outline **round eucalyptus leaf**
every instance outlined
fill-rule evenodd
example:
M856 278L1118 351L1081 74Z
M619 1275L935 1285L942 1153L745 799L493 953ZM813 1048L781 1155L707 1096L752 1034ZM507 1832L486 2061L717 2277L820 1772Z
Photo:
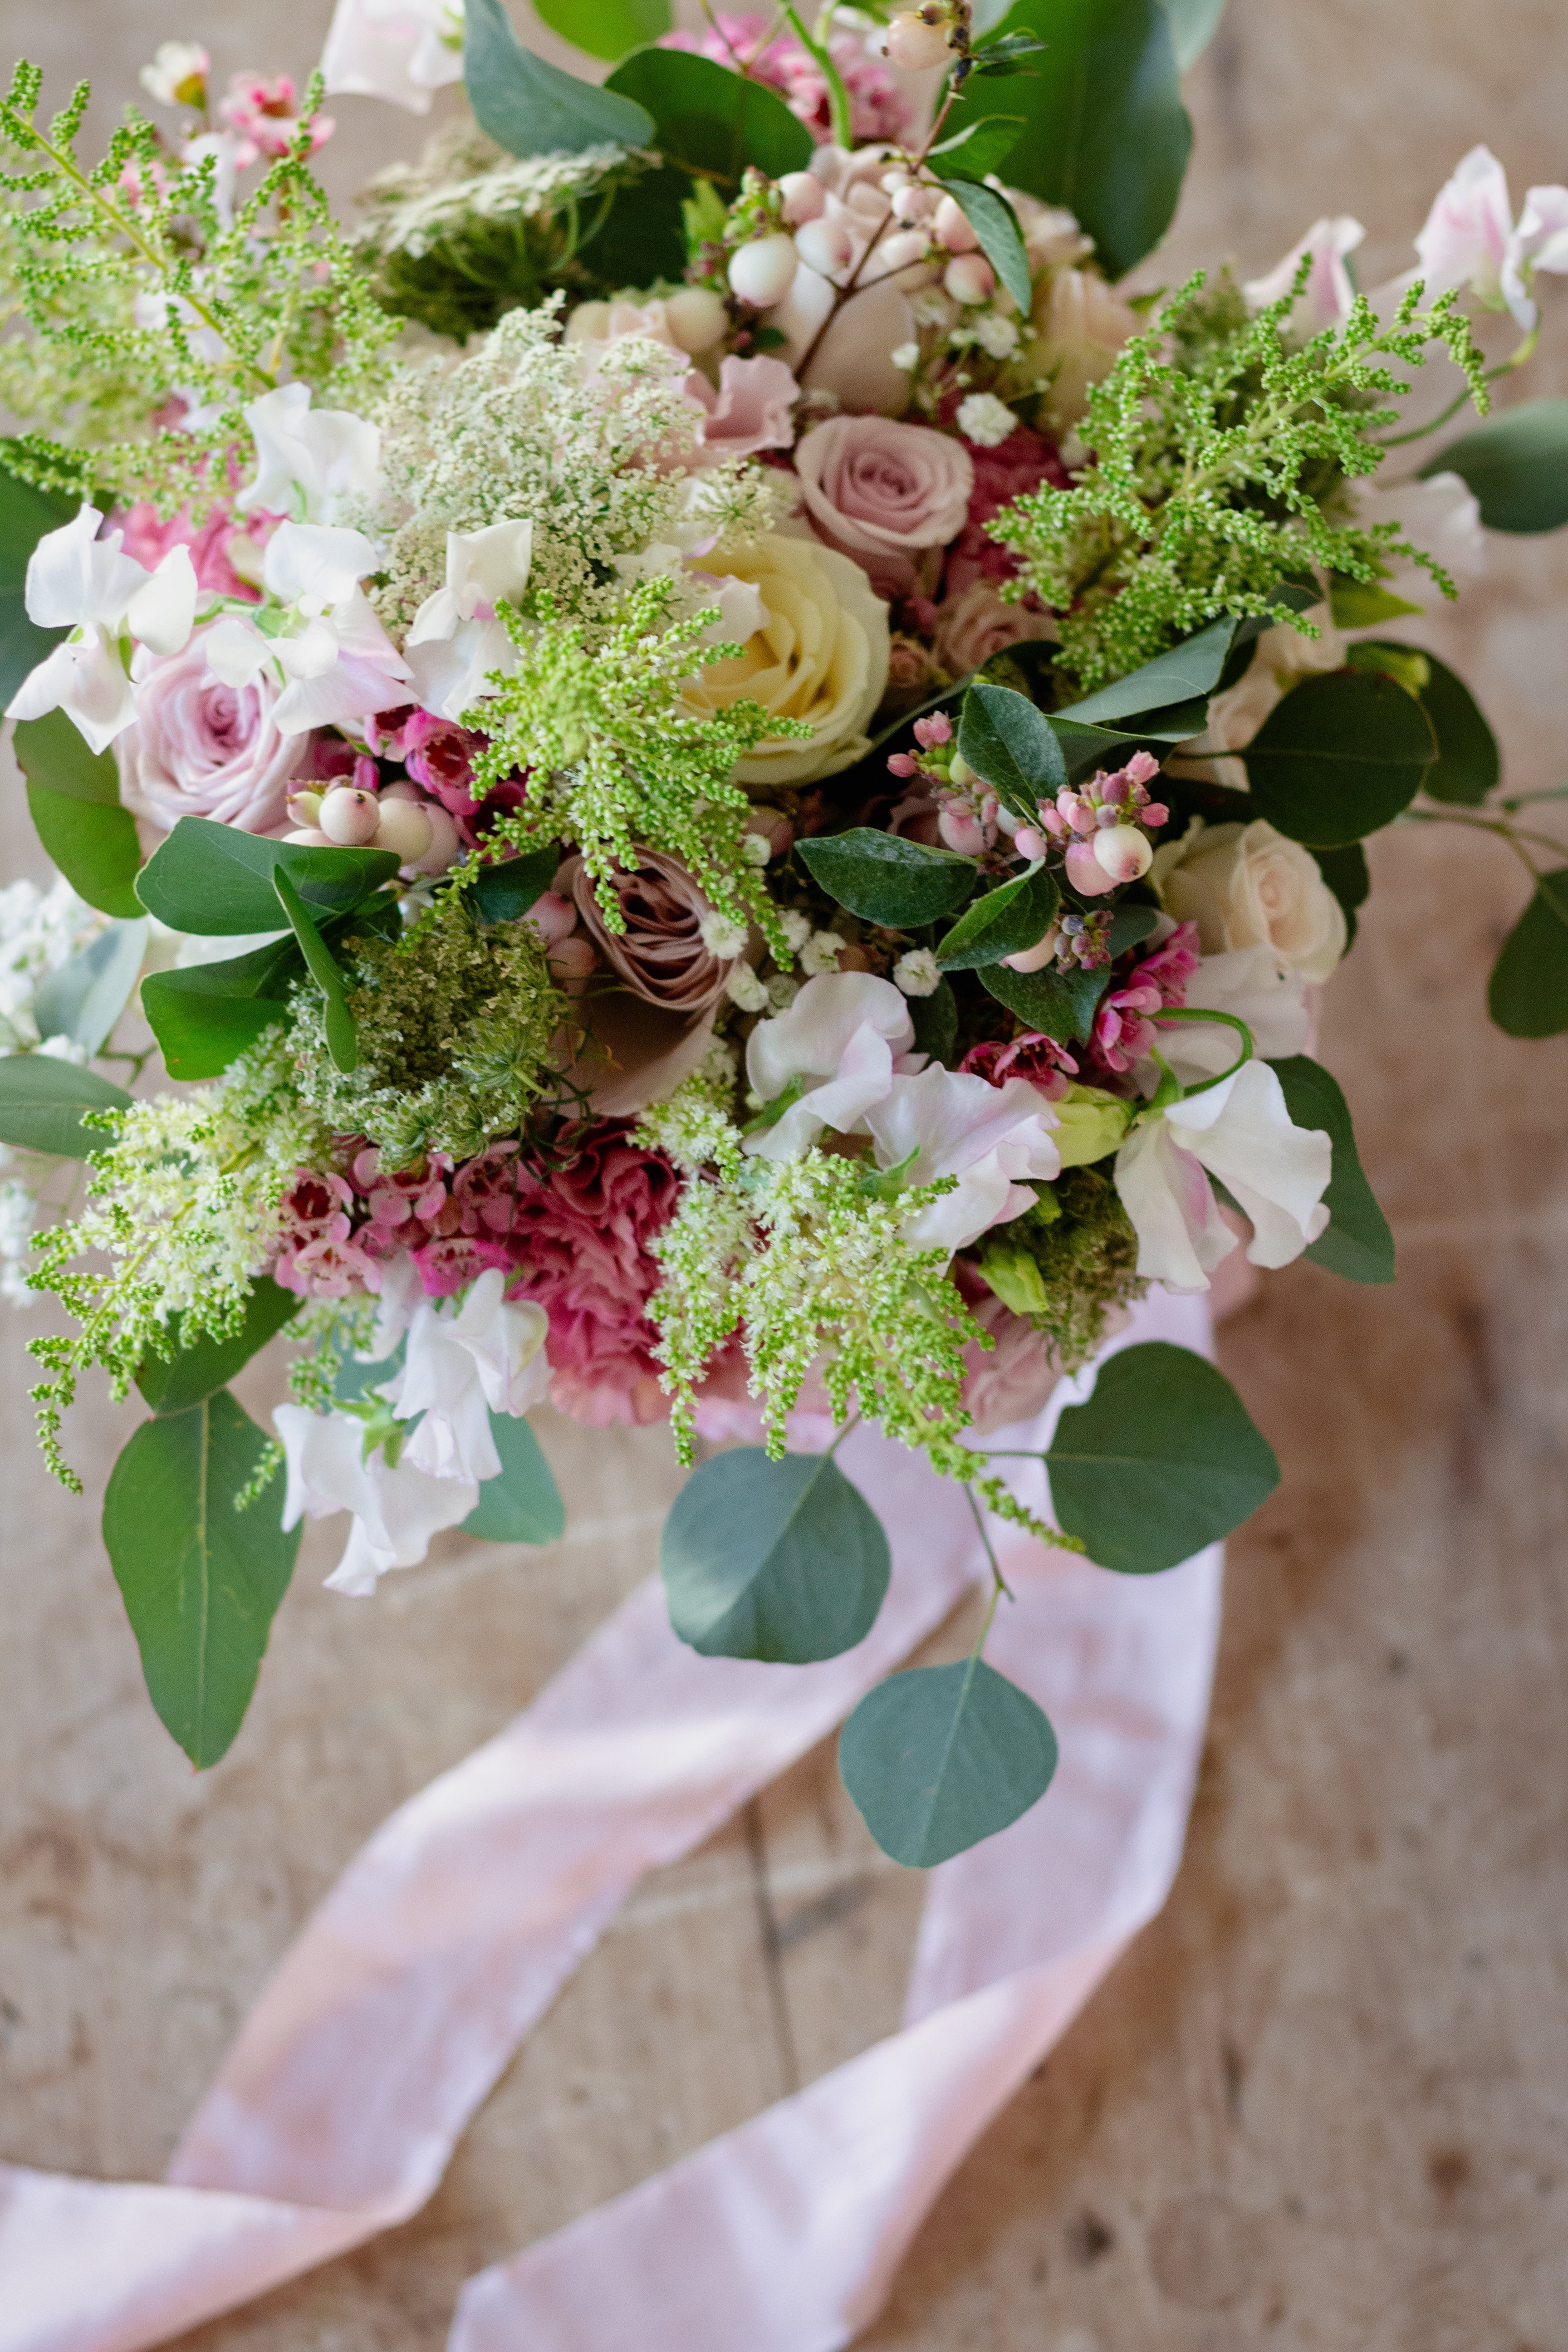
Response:
M678 1497L663 1529L660 1561L672 1625L679 1637L703 1654L804 1664L837 1655L861 1641L877 1616L889 1580L891 1557L885 1532L868 1504L828 1455L795 1454L774 1462L760 1448L744 1448L717 1456L695 1470Z
M1245 752L1254 814L1308 847L1332 847L1362 839L1390 823L1412 800L1438 755L1436 733L1420 701L1393 678L1375 670L1347 670L1308 678L1282 698Z
M1493 1021L1510 1035L1531 1038L1558 1034L1568 1028L1568 867L1558 867L1538 877L1535 892L1504 945L1489 982L1489 1008Z
M907 1867L931 1867L1009 1826L1043 1796L1057 1766L1058 1744L1048 1718L1023 1691L977 1657L950 1664L906 1671L874 1687L849 1715L839 1738L839 1768L846 1788L881 1849Z

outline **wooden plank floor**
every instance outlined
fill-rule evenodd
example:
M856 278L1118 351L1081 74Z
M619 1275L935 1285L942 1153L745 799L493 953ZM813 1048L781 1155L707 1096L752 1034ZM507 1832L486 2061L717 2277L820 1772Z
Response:
M1376 845L1378 896L1328 1007L1323 1054L1343 1078L1402 1255L1393 1290L1357 1291L1307 1265L1287 1271L1225 1333L1223 1357L1284 1460L1284 1487L1234 1547L1216 1707L1186 1864L1172 1902L942 2200L868 2345L905 2352L1568 2352L1568 1642L1563 1597L1568 1277L1568 1043L1514 1045L1486 1025L1482 978L1521 898L1503 849L1412 825ZM151 1717L91 1508L51 1491L31 1455L17 1324L4 1331L5 1506L0 1519L0 2156L111 2176L154 2176L249 2001L307 1910L386 1811L509 1718L648 1566L673 1476L663 1435L543 1431L572 1506L568 1538L548 1551L510 1555L441 1538L433 1562L361 1607L321 1591L331 1543L308 1540L249 1724L224 1767L195 1779ZM363 2252L183 2340L186 2352L438 2352L461 2278L698 2145L894 2025L921 1886L868 1846L819 1752L690 1861L647 1882L483 2109L427 2212ZM1200 152L1166 274L1220 251L1263 268L1321 211L1353 210L1369 225L1367 283L1396 267L1439 179L1479 137L1507 157L1516 187L1567 176L1568 25L1556 1L1232 0L1229 27L1193 79ZM1568 547L1496 542L1493 577L1429 638L1461 662L1500 723L1519 787L1568 774ZM50 16L7 0L10 47L121 75L188 22L141 0L81 0ZM325 8L278 6L280 48L260 58L233 2L212 11L221 64L306 62ZM95 1497L131 1416L91 1403L75 1415L74 1447ZM340 178L405 126L347 100ZM1550 290L1541 390L1568 390L1568 289Z

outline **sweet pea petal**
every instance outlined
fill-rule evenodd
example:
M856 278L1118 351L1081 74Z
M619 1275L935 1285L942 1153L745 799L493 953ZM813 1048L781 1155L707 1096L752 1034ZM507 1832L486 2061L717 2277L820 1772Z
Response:
M41 627L118 626L132 599L151 576L142 564L121 552L122 534L117 530L102 541L97 535L104 517L97 509L85 505L69 523L40 539L30 556L26 572L25 603L28 618Z
M279 603L289 605L306 600L318 612L342 604L355 596L361 578L375 570L380 558L374 542L363 532L341 528L284 522L269 539L263 563L263 583Z
M1292 1126L1278 1076L1263 1062L1253 1059L1221 1085L1167 1108L1163 1116L1179 1147L1200 1161L1226 1186L1255 1227L1247 1255L1256 1265L1275 1268L1294 1260L1321 1233L1329 1219L1321 1203L1331 1173L1331 1143L1326 1131L1299 1129Z
M125 611L125 624L133 638L156 655L171 656L182 651L192 635L199 587L188 546L182 544L171 549L132 596Z
M1237 1246L1237 1237L1225 1223L1205 1170L1192 1153L1180 1149L1173 1132L1163 1118L1146 1120L1133 1128L1117 1156L1115 1187L1139 1239L1137 1273L1178 1294L1204 1290L1215 1267Z
M67 713L95 753L100 753L136 719L135 697L114 639L102 628L89 628L75 640L58 646L23 681L5 715L19 719L37 719L58 709Z

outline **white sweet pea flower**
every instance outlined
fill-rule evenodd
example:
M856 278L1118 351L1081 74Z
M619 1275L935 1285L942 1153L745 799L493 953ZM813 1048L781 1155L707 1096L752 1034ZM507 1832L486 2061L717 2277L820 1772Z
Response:
M421 604L404 644L421 706L454 721L488 690L487 681L492 673L509 674L517 667L517 650L494 608L501 599L515 606L526 590L531 561L532 526L530 520L506 521L474 533L447 532L446 584Z
M325 726L351 724L408 699L409 672L358 583L379 560L374 543L357 530L284 522L268 541L263 582L278 603L291 612L294 622L285 634L265 635L249 618L232 614L216 622L205 640L208 668L224 683L238 688L268 666L280 677L284 689L272 713L276 725L286 736Z
M1292 311L1290 324L1308 337L1348 320L1355 292L1345 259L1364 241L1365 227L1352 216L1322 217L1270 272L1244 285L1243 293L1251 310L1258 310L1288 295L1302 259L1310 255L1312 266L1307 283Z
M277 1406L273 1421L285 1450L288 1482L282 1525L290 1530L304 1515L320 1518L347 1508L355 1523L341 1562L326 1581L328 1588L357 1597L373 1593L381 1573L423 1561L432 1535L463 1521L478 1502L479 1483L456 1476L437 1477L405 1458L390 1469L379 1452L364 1459L365 1425L347 1414L318 1415L296 1405Z
M1308 1051L1310 1024L1307 1003L1307 983L1300 973L1286 971L1273 947L1261 943L1204 957L1184 987L1186 1007L1222 1012L1242 1021L1253 1035L1256 1055L1268 1061L1287 1058ZM1221 1022L1169 1022L1160 1028L1160 1052L1177 1077L1188 1085L1218 1075L1236 1060L1237 1034ZM1148 1094L1155 1091L1159 1072L1152 1059L1136 1064L1136 1079Z
M768 1160L787 1160L805 1151L826 1128L847 1133L889 1089L898 1064L913 1044L913 1025L906 999L891 982L870 974L832 972L809 980L785 1012L757 1025L747 1045L747 1074L752 1090L765 1105L799 1082L800 1095L773 1124L747 1139L747 1150Z
M1253 1058L1221 1084L1139 1119L1118 1152L1115 1186L1139 1238L1138 1273L1177 1293L1206 1289L1210 1274L1237 1244L1222 1217L1209 1181L1210 1171L1223 1181L1254 1226L1246 1255L1255 1265L1275 1268L1294 1260L1325 1229L1329 1213L1321 1204L1331 1173L1331 1144L1326 1132L1293 1128L1278 1077L1265 1062Z
M915 1186L950 1176L958 1178L957 1191L941 1197L903 1223L902 1235L913 1246L962 1250L990 1227L1014 1218L1034 1204L1036 1197L1024 1180L1051 1180L1061 1172L1060 1154L1051 1131L1058 1124L1057 1113L1030 1082L1014 1077L998 1089L984 1079L934 1066L914 1076L895 1076L884 1099L868 1107L864 1115L880 1168L895 1167L917 1154L903 1181Z
M532 1302L507 1303L502 1297L508 1276L500 1267L483 1273L456 1313L443 1311L440 1302L422 1299L410 1322L405 1368L384 1391L402 1420L425 1415L405 1446L403 1460L437 1478L481 1481L498 1475L501 1465L489 1423L491 1410L520 1417L544 1397L552 1372L544 1349L549 1322L543 1309Z
M1516 227L1513 222L1505 168L1485 145L1477 145L1465 157L1439 194L1415 243L1428 299L1467 284L1484 308L1510 310L1523 331L1530 332L1537 324L1538 310L1530 289L1537 271L1568 272L1568 190L1559 185L1531 187Z
M144 91L160 103L169 106L199 106L205 103L206 78L210 68L209 53L198 43L168 38L159 45L152 63L140 68L139 79Z
M308 616L321 615L353 598L362 579L378 567L379 551L366 534L349 529L285 522L269 539L263 561L263 583L279 604L296 606Z
M27 564L25 596L27 616L42 628L69 627L73 634L26 677L5 713L16 719L37 719L58 708L67 711L95 753L101 753L135 719L135 699L121 646L127 636L154 654L174 654L184 647L194 625L198 587L189 551L184 545L172 549L153 572L122 551L123 532L97 537L103 517L98 509L85 505L70 523L41 538Z
M320 521L341 497L374 494L378 485L381 437L378 426L346 411L312 411L310 387L295 382L249 402L242 411L258 444L258 473L235 501L237 512L262 510L291 516L309 524Z
M421 114L429 110L433 91L462 79L463 0L339 0L321 61L327 93L374 95Z

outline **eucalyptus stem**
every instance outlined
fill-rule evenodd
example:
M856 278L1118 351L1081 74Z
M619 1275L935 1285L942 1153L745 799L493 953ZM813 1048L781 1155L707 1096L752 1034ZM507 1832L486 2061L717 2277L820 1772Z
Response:
M1457 824L1472 829L1486 831L1507 842L1534 877L1538 870L1531 860L1525 843L1562 858L1568 857L1568 848L1561 842L1529 829L1513 826L1505 820L1480 817L1465 811L1446 809L1409 809L1402 814L1410 821Z

